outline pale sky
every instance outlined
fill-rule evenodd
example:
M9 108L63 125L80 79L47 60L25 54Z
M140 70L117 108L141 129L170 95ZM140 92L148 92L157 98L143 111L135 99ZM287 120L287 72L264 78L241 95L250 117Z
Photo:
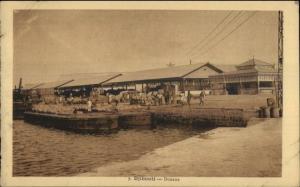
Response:
M21 76L25 84L37 82L54 81L62 74L79 73L114 72L122 72L164 67L170 62L179 65L188 64L190 58L195 62L209 62L217 64L238 64L254 57L272 63L277 62L277 12L258 12L227 38L204 55L199 54L200 47L194 51L193 57L185 54L211 32L216 25L229 14L229 11L198 11L134 10L18 10L14 15L14 83L16 84ZM223 30L219 36L220 39L238 25L238 19L236 24L228 25L227 30ZM240 18L240 22L247 18L253 12L243 12ZM213 38L205 44L206 48L217 42L219 38ZM231 13L231 18L238 14L237 10Z

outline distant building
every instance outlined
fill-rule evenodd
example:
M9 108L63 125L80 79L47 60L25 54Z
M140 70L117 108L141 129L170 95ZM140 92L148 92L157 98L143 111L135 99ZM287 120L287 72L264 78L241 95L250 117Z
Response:
M247 61L241 64L236 66L236 70L234 71L219 74L211 75L209 77L211 88L213 94L250 94L271 93L275 94L275 91L279 75L275 68L275 66L269 63L253 58L253 59Z
M67 74L63 74L59 76L59 80L66 80L75 79L73 80L83 79L94 78L108 76L112 76L117 74L121 74L118 72L100 72L96 73L75 73Z
M123 73L122 75L104 83L103 86L115 88L114 87L122 88L126 89L133 86L137 89L137 87L141 88L141 92L155 91L163 87L167 86L171 87L175 92L180 91L185 91L189 90L193 91L205 89L210 90L209 75L219 74L224 72L221 68L216 66L209 63L196 63L198 64L193 64L177 66L173 66L164 68L154 69L132 72Z
M56 89L60 87L73 81L74 80L62 80L60 81L50 82L44 83L39 86L35 87L35 91L36 89L38 93L42 96L53 96L55 93Z
M24 86L22 89L23 94L27 96L28 95L32 97L41 97L54 96L55 94L55 92L59 87L64 85L68 83L74 81L72 80L63 80L59 81L43 83L29 84L24 85Z
M167 91L172 94L176 94L179 92L185 92L189 90L197 94L202 90L206 90L206 93L217 94L248 94L271 93L275 93L278 77L278 73L273 65L256 59L252 59L239 65L226 65L206 63L197 63L193 64L145 70L132 72L99 74L80 74L79 79L77 74L69 77L70 81L59 81L34 85L26 85L24 90L35 91L41 96L53 95L57 92L66 96L70 95L71 92L73 96L80 96L82 95L89 96L92 91L99 91L100 94L118 94L123 91L128 90L135 90L146 93L156 91Z
M59 87L58 88L59 92L66 96L68 96L71 92L73 95L74 96L78 96L83 94L87 96L89 96L91 92L94 88L97 88L102 87L101 85L106 82L110 80L114 79L119 76L121 76L121 74L119 73L108 73L106 74L90 76L86 76L83 78L74 78L74 80L63 85Z

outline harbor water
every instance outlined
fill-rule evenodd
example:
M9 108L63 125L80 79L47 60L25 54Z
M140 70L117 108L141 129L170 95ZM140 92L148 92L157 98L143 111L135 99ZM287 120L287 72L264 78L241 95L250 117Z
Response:
M136 159L145 154L156 149L185 139L194 135L200 134L209 129L202 129L198 130L177 128L171 128L163 127L155 129L141 129L121 130L115 133L104 135L99 135L79 134L53 129L46 128L39 126L30 124L20 120L15 120L13 128L13 176L71 176L90 171L94 168L110 164L111 163L128 161Z

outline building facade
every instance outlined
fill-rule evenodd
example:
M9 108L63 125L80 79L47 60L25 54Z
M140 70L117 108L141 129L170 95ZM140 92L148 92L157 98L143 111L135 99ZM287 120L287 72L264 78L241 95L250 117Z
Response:
M129 86L133 85L137 88L141 89L138 91L146 92L153 91L167 87L172 88L176 94L178 92L192 91L209 90L210 88L209 75L213 75L225 72L220 68L215 66L209 63L198 63L194 64L184 65L155 69L145 70L134 72L123 73L122 75L105 83L101 86L111 87L112 88L121 87L125 89Z
M281 77L277 70L276 70L274 65L269 63L259 60L252 58L254 59L248 60L248 61L236 66L236 70L231 72L223 73L209 76L209 78L212 94L227 94L231 95L242 94L259 94L264 93L275 94L277 84Z

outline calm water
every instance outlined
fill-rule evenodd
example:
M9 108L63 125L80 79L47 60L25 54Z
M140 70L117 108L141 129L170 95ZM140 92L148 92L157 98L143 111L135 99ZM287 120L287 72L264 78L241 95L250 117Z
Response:
M32 125L20 120L14 121L13 150L13 172L14 176L70 176L89 171L96 167L99 167L114 162L128 161L139 158L142 155L157 148L162 147L187 138L193 135L201 133L199 130L195 131L180 129L169 128L150 130L134 130L120 131L116 133L108 135L88 135L78 134Z

